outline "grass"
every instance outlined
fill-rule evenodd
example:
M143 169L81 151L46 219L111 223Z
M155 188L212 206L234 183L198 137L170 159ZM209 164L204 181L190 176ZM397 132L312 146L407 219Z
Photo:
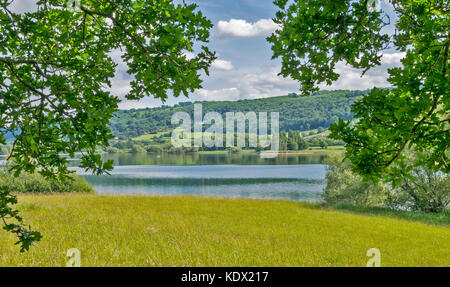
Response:
M155 134L148 134L142 135L131 139L134 141L147 141L151 140L156 137L160 137L161 135L166 134L169 132L168 131L164 132L159 132Z
M323 205L318 205L318 207L328 208L360 214L379 216L387 216L395 218L408 220L413 221L417 221L430 224L441 225L446 225L450 228L450 211L448 210L438 214L422 212L415 212L394 210L386 208L380 207L375 207L357 206L346 204L340 204L331 206Z
M314 130L306 131L302 132L303 137L306 139L315 138L313 137L318 137L329 136L331 132L328 130L327 130L323 132L319 133L318 129L312 129ZM311 131L313 134L310 135Z
M19 199L22 214L33 227L41 232L45 238L27 253L19 254L12 235L0 231L0 266L65 266L67 249L76 248L81 251L82 266L365 266L367 262L366 251L371 248L378 248L381 252L381 266L450 266L449 227L379 216L356 214L351 212L328 209L312 204L283 201L266 201L262 200L201 198L184 196L178 197L108 196L90 194L72 194L67 195L21 195Z

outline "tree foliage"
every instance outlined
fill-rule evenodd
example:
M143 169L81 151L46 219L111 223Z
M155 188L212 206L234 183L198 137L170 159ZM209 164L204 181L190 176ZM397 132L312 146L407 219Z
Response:
M72 158L77 151L82 153L81 167L98 174L112 169L112 162L103 162L95 150L98 145L107 146L112 136L108 126L110 120L118 109L119 99L110 93L111 81L115 74L118 59L112 57L112 52L121 51L121 59L128 67L131 89L126 96L127 99L140 99L146 96L152 96L165 100L170 93L176 96L185 95L201 87L200 72L207 72L216 55L201 44L208 42L211 22L204 17L195 4L175 4L170 0L147 1L143 0L83 0L77 9L67 9L65 0L38 0L37 11L23 14L14 13L10 8L13 0L0 0L0 143L5 144L5 135L12 135L14 142L10 156L13 171L18 175L23 171L38 172L47 177L57 175L62 177L68 174L66 153ZM185 53L194 51L194 45L199 46L196 57L187 57ZM15 203L12 199L4 203Z
M29 247L35 242L40 240L42 236L39 232L31 230L31 228L24 223L23 218L19 216L19 212L10 206L17 204L17 199L16 195L12 194L8 186L0 186L0 217L4 225L3 229L16 235L19 240L15 243L21 245L20 250L22 252L29 250Z
M388 23L380 18L378 13L370 13L367 8L368 0L357 1L345 0L296 0L288 6L288 0L277 0L273 2L281 9L276 14L275 22L283 28L278 30L267 40L272 44L273 58L282 57L282 64L281 75L301 81L301 90L304 95L319 90L318 84L325 83L330 84L340 77L333 69L339 61L344 61L357 68L367 70L379 64L381 56L377 53L388 45L388 37L380 33L380 28Z
M285 151L289 150L294 151L307 149L309 147L309 143L303 138L300 132L296 131L289 130L289 133L283 130L280 132L279 139L279 143L280 149L281 151Z
M383 33L382 28L390 24L390 16L382 11L371 9L369 0L296 0L288 6L286 0L278 0L274 3L280 8L274 21L283 27L267 39L273 46L274 57L282 57L282 76L289 76L300 81L303 93L307 94L317 89L318 85L322 83L330 84L340 76L334 70L336 63L341 61L364 72L380 64L380 59L383 50L389 47L405 53L401 67L389 70L391 89L375 89L354 104L352 112L358 120L356 123L340 120L338 124L332 126L333 138L343 140L346 144L348 157L357 171L367 177L376 179L382 177L399 185L404 175L400 171L399 166L405 165L404 150L409 149L418 155L415 160L407 169L410 175L416 166L425 166L434 171L449 172L450 117L449 76L448 72L450 39L450 9L448 1L440 0L388 0L399 20L395 24L395 33L389 34Z

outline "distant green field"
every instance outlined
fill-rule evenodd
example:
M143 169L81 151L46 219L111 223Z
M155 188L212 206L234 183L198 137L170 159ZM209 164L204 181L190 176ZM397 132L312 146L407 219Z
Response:
M19 254L12 235L0 231L0 266L65 266L67 249L74 248L80 249L82 266L365 266L368 260L366 253L369 248L378 248L381 253L381 266L450 266L450 227L443 225L433 225L381 216L358 214L321 208L317 205L282 201L216 199L212 198L180 197L73 195L20 195L20 208L27 221L43 234L44 238L26 254Z
M148 134L142 135L138 137L133 138L132 140L137 141L147 141L160 136L167 133L168 132L159 132L155 134Z
M302 132L302 136L306 139L307 139L320 136L326 136L330 135L331 132L328 130L324 131L319 133L318 129L315 129L311 130Z

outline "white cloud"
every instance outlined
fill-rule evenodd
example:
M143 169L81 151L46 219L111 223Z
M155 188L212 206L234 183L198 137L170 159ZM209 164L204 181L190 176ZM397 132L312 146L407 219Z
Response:
M217 59L213 62L211 67L214 69L219 70L225 71L229 71L234 69L234 67L231 61Z
M22 13L33 12L37 11L37 9L36 0L14 0L9 6L9 8L12 12L17 13Z
M382 58L382 64L387 65L388 65L388 68L397 67L401 64L401 59L403 59L406 55L407 54L402 52L398 52L396 53L388 54L384 54Z
M203 89L197 90L194 94L192 98L192 100L197 101L232 101L239 100L240 98L240 91L236 88L225 88L227 89L209 90Z
M126 100L128 101L123 101L120 103L119 104L119 109L123 110L136 109L149 108L153 108L159 106L159 104L148 103L145 99L138 101L134 101Z
M111 88L107 90L109 90L113 95L118 97L122 100L125 100L125 96L131 89L130 83L131 79L127 72L128 68L127 64L123 60L121 57L123 53L120 49L116 49L109 53L109 55L116 64L117 64L115 76L111 81Z
M226 88L213 90L201 89L197 91L192 95L191 99L195 101L234 101L242 99L251 99L262 98L285 95L298 89L298 83L291 79L286 79L277 75L277 74L281 67L266 67L266 68L256 73L240 74L227 75L223 77L223 81L229 84L232 88Z
M191 60L195 58L196 56L193 52L187 51L183 53L185 54L183 55L185 55L187 60Z
M241 75L234 75L228 79L229 83L238 88L243 98L249 99L262 98L284 95L294 91L298 90L299 83L289 78L285 78L277 75L281 69L279 66L275 67L271 67L267 67L256 73L252 73Z
M371 89L374 87L388 87L391 85L387 80L389 76L388 69L401 66L400 60L406 55L403 53L394 53L392 54L384 54L381 60L381 65L373 68L366 73L363 77L361 77L362 71L349 66L341 62L337 63L335 70L341 76L337 81L333 82L331 86L327 86L323 83L319 88L328 90L343 89L360 90Z
M270 19L262 19L254 23L249 23L244 20L238 19L232 19L229 21L219 21L217 26L219 37L247 37L264 36L268 36L280 27Z

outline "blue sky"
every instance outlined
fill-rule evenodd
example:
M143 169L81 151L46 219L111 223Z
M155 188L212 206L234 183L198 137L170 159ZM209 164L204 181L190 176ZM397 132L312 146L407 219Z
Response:
M183 96L179 98L170 97L165 104L172 105L181 101L212 100L229 100L250 99L284 95L293 92L297 92L299 88L298 82L278 76L280 69L280 61L271 59L272 54L269 43L264 40L278 27L271 21L277 10L271 0L186 0L187 3L196 3L205 16L211 20L214 25L211 34L209 48L217 52L218 60L214 63L209 76L203 75L203 88L190 95L189 99ZM362 79L359 71L347 66L343 63L338 63L336 70L343 76L330 86L321 86L322 89L364 89L388 86L387 80L387 69L399 65L402 54L395 51L388 51L383 57L381 66L370 70ZM126 66L122 64L118 69L117 77L113 82L112 93L123 99L129 87L129 78L126 74ZM119 106L123 109L153 107L161 105L162 101L151 98L146 98L139 101L123 101ZM13 5L15 10L20 11L29 9L36 0L16 0ZM120 54L116 53L112 58L120 60ZM390 9L382 3L382 10Z

